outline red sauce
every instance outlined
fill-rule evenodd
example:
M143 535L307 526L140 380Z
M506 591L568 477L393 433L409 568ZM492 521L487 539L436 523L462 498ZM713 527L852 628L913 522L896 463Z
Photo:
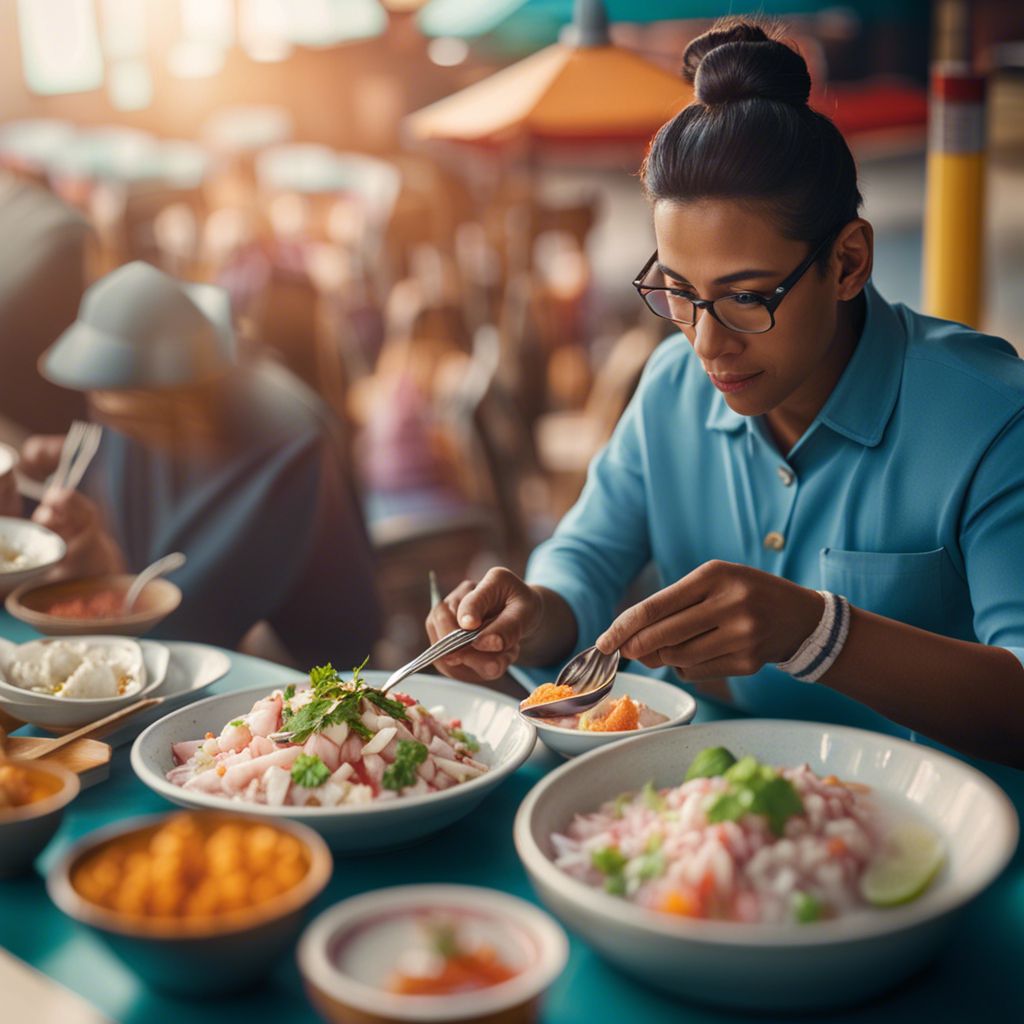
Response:
M503 963L491 947L482 946L472 952L458 951L455 955L445 958L443 970L438 974L430 976L413 976L397 973L392 982L392 991L405 995L450 995L479 990L503 983L518 974Z
M46 610L47 614L70 619L90 619L113 618L123 613L123 594L112 590L103 590L86 596L57 601Z

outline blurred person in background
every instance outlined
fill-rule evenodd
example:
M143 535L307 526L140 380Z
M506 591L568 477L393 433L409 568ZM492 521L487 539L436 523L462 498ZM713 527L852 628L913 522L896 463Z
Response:
M35 366L42 353L75 318L85 285L85 265L90 229L84 219L45 188L0 170L0 296L0 439L17 445L28 433L63 431L85 411L83 396L54 386L40 377Z
M658 346L608 445L591 462L586 487L551 539L533 553L524 581L504 567L462 584L432 609L426 627L432 641L455 627L485 627L472 645L437 663L444 673L469 681L496 678L517 660L547 679L573 653L592 644L696 684L725 677L732 702L748 714L851 724L897 735L921 735L969 754L1024 767L1024 437L1024 364L1007 342L888 303L872 285L873 231L863 217L853 155L833 123L807 105L811 82L802 56L755 24L731 19L692 41L682 63L697 98L657 133L642 170L659 246L633 282L651 311L678 324L682 333ZM662 590L615 615L626 589L647 562L655 563Z
M87 290L77 320L42 357L41 370L51 382L85 392L92 418L105 427L102 443L78 493L48 492L33 518L65 536L74 572L137 571L164 554L181 549L189 560L173 577L184 593L180 607L156 630L158 635L235 647L258 622L268 624L292 660L305 667L328 661L344 666L358 665L371 650L381 629L372 555L337 426L320 399L286 369L268 360L237 361L227 293L211 285L184 285L148 264L136 262L118 268ZM30 438L22 450L25 471L41 479L57 464L61 437Z

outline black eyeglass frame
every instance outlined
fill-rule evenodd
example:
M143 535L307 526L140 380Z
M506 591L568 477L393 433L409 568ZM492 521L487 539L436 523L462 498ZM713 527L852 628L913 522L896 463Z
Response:
M693 326L696 322L698 310L708 310L717 322L735 333L760 334L766 333L775 327L775 312L782 301L826 248L835 241L838 233L834 231L826 235L804 260L773 290L770 298L753 291L738 292L712 300L684 297L694 306L693 320L682 320L660 314L650 306L646 297L649 293L658 291L679 292L678 288L644 285L643 281L657 260L658 254L657 248L632 283L647 308L656 316L687 326ZM771 325L760 331L754 331L737 328L724 321L715 308L715 303L722 300L731 301L739 294L752 296L768 311Z

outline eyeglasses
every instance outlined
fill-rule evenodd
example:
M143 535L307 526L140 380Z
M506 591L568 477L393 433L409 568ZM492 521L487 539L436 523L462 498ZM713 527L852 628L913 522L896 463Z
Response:
M649 309L658 316L688 326L695 324L699 310L706 310L720 323L728 329L739 333L758 334L769 332L775 325L775 311L785 297L836 236L835 232L830 232L814 249L773 291L769 297L750 291L732 293L714 300L702 299L679 287L668 287L651 283L655 280L664 280L664 275L656 266L658 254L656 249L632 284Z

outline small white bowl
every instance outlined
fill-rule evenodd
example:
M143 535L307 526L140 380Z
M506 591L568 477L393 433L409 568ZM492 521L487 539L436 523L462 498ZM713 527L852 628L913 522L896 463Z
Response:
M0 596L4 596L23 584L45 573L64 558L67 545L59 535L27 519L0 516L0 549L9 547L25 554L29 564L24 567L6 570L0 569Z
M437 832L471 812L485 797L526 760L535 745L536 731L519 713L515 699L480 687L434 676L413 675L400 686L428 708L441 705L450 717L461 719L464 728L475 735L482 746L478 757L490 767L485 774L440 792L340 808L259 805L185 789L166 780L166 775L174 766L172 744L199 738L212 731L217 736L226 723L249 712L254 702L280 686L275 682L197 701L160 719L137 737L131 751L132 768L143 783L162 797L181 806L242 812L275 820L288 819L306 824L321 833L334 851L355 852L385 849ZM363 676L372 685L382 685L388 673L369 670Z
M345 900L319 915L303 933L296 956L311 1000L324 1019L341 1024L357 1019L372 1024L400 1022L441 1022L504 1021L519 1024L535 1020L539 997L559 976L567 963L568 943L564 932L546 913L524 900L487 888L456 885L410 885L377 890ZM521 968L515 976L492 987L446 996L411 996L392 993L383 986L394 957L403 950L394 947L395 937L405 931L402 920L417 913L447 912L472 919L475 926L494 936L499 953L507 952L509 966ZM348 945L353 946L348 970L336 960Z
M709 723L637 737L591 753L554 770L531 790L518 810L513 829L516 849L542 901L603 956L649 985L705 1003L762 1011L808 1011L841 1006L877 995L921 968L952 930L957 913L992 883L1010 860L1018 843L1018 816L1003 790L979 771L936 749L864 730L814 722L744 719ZM943 837L948 862L929 889L912 903L805 925L770 925L688 919L647 909L582 883L555 866L552 833L564 831L576 813L590 812L623 791L640 789L647 780L659 788L681 784L689 761L701 750L716 745L779 767L807 763L814 772L868 785L882 797L901 800Z
M24 690L0 677L0 706L21 721L52 731L67 731L100 719L144 697L157 696L166 676L169 660L169 651L164 645L151 641L138 641L124 637L88 636L75 639L101 646L137 645L141 650L143 666L142 687L133 693L111 697L71 699ZM17 647L7 651L0 651L0 674L6 673L10 658L16 656ZM32 643L46 643L54 641L44 640Z
M633 673L619 672L610 693L616 697L629 696L644 703L652 710L668 716L667 721L640 730L599 732L565 728L547 724L543 718L527 717L537 730L539 738L552 751L568 759L613 742L686 724L693 720L697 710L697 701L682 688L661 680Z

